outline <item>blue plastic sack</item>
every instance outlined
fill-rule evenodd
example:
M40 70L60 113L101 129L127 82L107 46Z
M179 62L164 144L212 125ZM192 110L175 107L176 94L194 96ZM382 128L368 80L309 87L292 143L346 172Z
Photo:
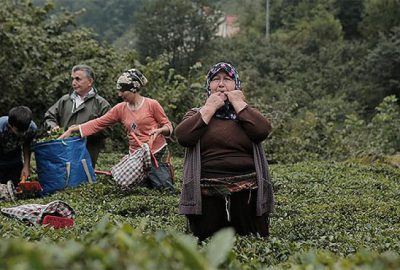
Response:
M86 139L77 137L72 137L61 140L53 140L34 144L32 148L35 154L37 172L39 181L42 186L44 195L53 193L68 187L75 187L86 182L95 182L95 175L89 153L86 147Z

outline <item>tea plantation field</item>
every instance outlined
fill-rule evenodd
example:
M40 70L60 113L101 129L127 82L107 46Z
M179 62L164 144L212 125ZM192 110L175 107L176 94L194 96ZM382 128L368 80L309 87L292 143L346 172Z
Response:
M120 191L107 176L98 176L97 183L63 191L47 197L11 202L0 202L0 208L23 204L36 203L44 204L57 199L63 200L72 206L77 213L75 226L69 229L57 229L29 226L0 214L0 269L7 269L295 269L400 269L400 167L379 163L363 164L357 161L339 162L322 161L300 163L289 165L272 165L271 170L276 198L275 211L271 219L271 235L269 239L261 239L253 237L237 237L229 230L222 231L206 242L198 245L196 239L186 233L186 219L177 213L180 192L170 193L138 188L128 192ZM122 155L103 154L97 169L108 170ZM174 164L176 169L177 187L179 191L182 175L182 159L174 158Z

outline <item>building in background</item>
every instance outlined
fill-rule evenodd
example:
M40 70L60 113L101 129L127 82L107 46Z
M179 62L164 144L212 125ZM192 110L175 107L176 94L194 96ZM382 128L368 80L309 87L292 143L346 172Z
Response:
M236 34L240 31L240 28L237 23L238 17L237 15L225 15L224 18L222 18L221 22L218 28L217 36L220 36L226 38L226 37L230 37Z

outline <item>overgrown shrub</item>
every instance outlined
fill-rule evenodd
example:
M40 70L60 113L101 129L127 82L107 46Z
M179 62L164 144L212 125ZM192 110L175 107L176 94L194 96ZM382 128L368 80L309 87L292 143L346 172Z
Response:
M354 109L349 103L343 102L342 98L318 100L314 103L315 111L301 109L297 114L285 112L281 113L278 117L272 119L276 124L270 139L266 141L266 147L269 158L272 162L276 161L289 163L313 159L323 159L342 160L350 157L394 155L400 151L399 123L400 109L395 96L388 96L383 101L376 109L376 113L372 119L368 121L361 118Z

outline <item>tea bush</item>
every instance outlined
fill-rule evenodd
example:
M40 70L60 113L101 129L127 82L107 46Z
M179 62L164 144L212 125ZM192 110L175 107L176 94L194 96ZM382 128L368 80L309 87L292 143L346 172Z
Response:
M142 188L136 188L129 192L119 190L108 176L98 176L96 185L84 185L74 189L68 189L46 197L14 202L0 202L1 207L32 203L44 204L57 199L64 200L77 211L76 222L73 228L56 230L51 228L28 226L16 220L0 215L1 240L0 245L0 269L42 269L57 268L86 269L90 268L103 269L257 269L272 267L276 269L353 269L399 269L400 235L400 212L398 191L400 187L400 170L393 157L394 166L381 162L360 161L356 160L341 162L323 161L271 166L276 201L275 210L271 218L271 235L269 239L262 239L251 236L230 236L230 232L222 232L216 241L210 240L196 246L196 240L187 233L186 219L178 213L179 191L170 193ZM102 154L98 163L98 170L108 170L123 154ZM182 175L182 159L174 158L176 172L176 188L180 190ZM211 254L219 257L213 259Z

